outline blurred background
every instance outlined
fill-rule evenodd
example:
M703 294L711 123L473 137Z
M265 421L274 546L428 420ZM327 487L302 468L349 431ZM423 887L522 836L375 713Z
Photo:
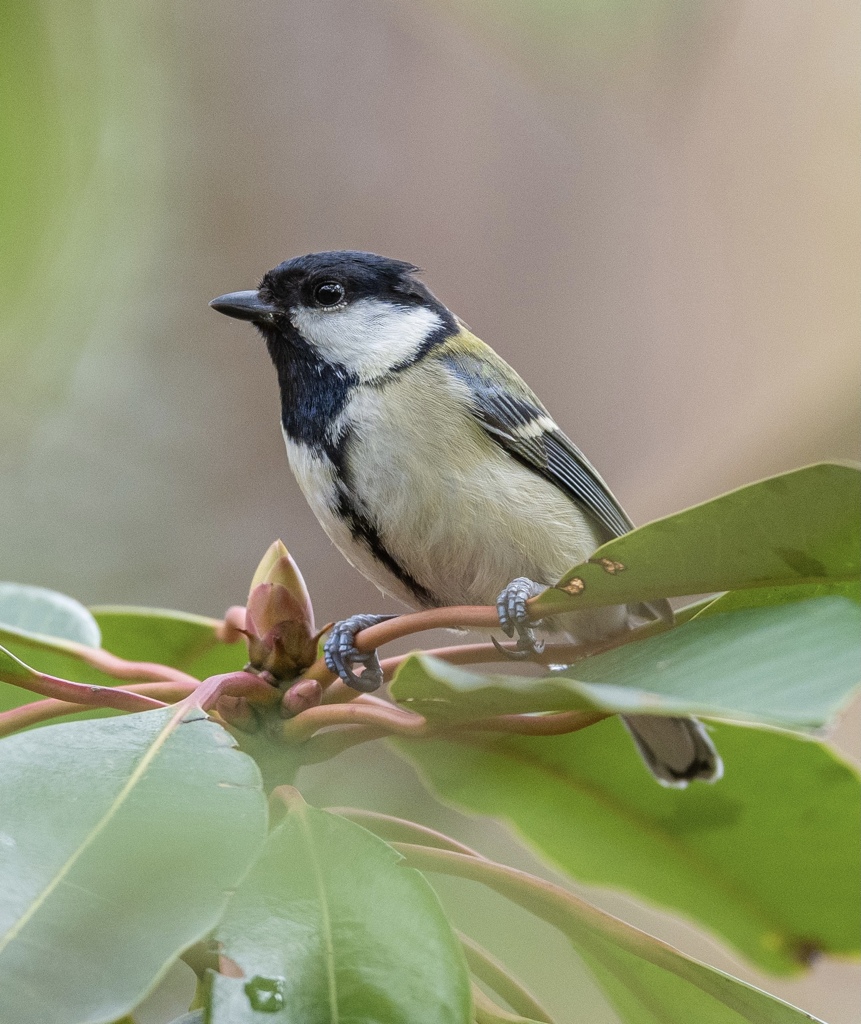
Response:
M207 309L211 296L250 286L282 258L320 249L364 248L419 263L431 288L519 370L598 467L637 523L660 516L764 476L817 460L859 456L858 8L847 0L400 0L262 0L252 5L216 0L156 0L144 5L91 0L4 0L0 17L0 300L0 578L54 587L89 603L138 603L216 614L244 598L254 566L271 539L281 536L306 572L321 622L359 611L397 610L351 569L323 536L289 475L279 429L276 381L256 332ZM615 895L591 894L599 903L696 954L839 1024L855 1019L857 971L847 965L821 964L803 981L761 979L694 930ZM406 812L425 798L409 769L376 744L308 775L309 798L321 803L361 802L358 779L381 809ZM489 853L535 868L498 827L429 808L437 823ZM541 947L524 969L564 1019L571 978L562 980ZM504 955L513 938L545 933L524 919L508 925L489 902L479 938ZM596 993L590 1023L615 1019Z

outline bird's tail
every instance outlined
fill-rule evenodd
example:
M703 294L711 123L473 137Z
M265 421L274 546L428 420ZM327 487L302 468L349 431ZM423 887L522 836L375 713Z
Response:
M710 782L718 781L723 773L723 763L714 745L700 722L691 717L669 717L649 715L621 716L643 759L651 772L662 785L675 788L685 788L690 781L697 779Z

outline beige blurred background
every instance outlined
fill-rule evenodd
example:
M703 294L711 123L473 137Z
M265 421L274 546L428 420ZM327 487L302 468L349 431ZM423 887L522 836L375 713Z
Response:
M365 248L419 263L431 288L520 370L610 482L636 522L642 522L766 475L818 460L859 456L858 10L850 1L709 0L260 0L157 0L142 6L98 0L4 0L0 41L0 188L3 231L0 273L0 577L55 587L90 603L140 603L218 614L241 598L266 544L280 535L307 574L321 622L362 610L395 610L329 546L288 474L279 428L276 381L256 333L207 309L211 296L256 284L263 271L291 255L329 248ZM313 796L339 804L346 772L382 778L378 804L402 809L422 800L417 783L392 755L373 749L308 776ZM805 981L760 983L836 1024L856 1020L855 968L822 964ZM603 903L736 974L746 971L709 940L617 897L598 894ZM438 811L452 832L514 858L500 829ZM590 1022L615 1019L597 996ZM528 970L547 984L545 958L536 955ZM489 908L487 934L508 935ZM565 995L564 984L553 1004L565 1021Z

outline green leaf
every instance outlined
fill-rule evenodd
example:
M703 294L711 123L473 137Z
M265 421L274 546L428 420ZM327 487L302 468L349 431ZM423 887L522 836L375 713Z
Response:
M861 579L844 583L814 584L786 587L756 588L729 592L695 606L687 606L694 613L687 615L687 619L750 608L758 608L809 600L820 597L839 597L861 604ZM677 622L689 609L683 609L675 614Z
M859 781L856 772L822 744L792 733L715 723L710 730L725 762L725 777L713 786L696 784L683 791L657 787L638 758L622 725L615 717L573 734L556 737L494 737L475 734L459 742L397 740L397 748L418 765L433 792L462 808L507 820L529 844L560 869L580 881L619 888L676 911L718 933L763 970L788 974L802 970L817 952L854 956L859 950Z
M26 633L69 640L92 647L100 647L101 637L97 622L85 607L67 595L40 587L4 582L0 582L0 625Z
M102 631L104 648L127 660L155 662L172 666L200 679L214 675L241 669L248 659L245 641L228 644L219 641L215 632L220 620L171 610L130 607L93 607L92 612Z
M0 671L15 684L19 683L23 685L37 674L32 669L32 668L9 652L9 651L0 645ZM32 699L32 692L28 690L26 693L30 694Z
M181 951L208 933L218 921L228 897L260 849L265 834L266 808L256 764L236 749L229 734L198 711L173 707L105 720L60 724L0 741L0 977L0 1020L24 1024L93 1024L120 1017L137 1005Z
M405 844L397 847L406 854L408 863L425 871L438 872L481 882L546 921L566 935L612 999L624 1021L634 1024L689 1024L694 1021L710 1024L795 1024L815 1018L737 979L690 958L670 946L593 907L563 888L522 872L486 860L449 851Z
M804 1021L819 1021L815 1017L727 974L679 954L670 947L657 947L652 958L644 957L639 950L597 934L581 933L575 947L615 1007L622 1021L632 1024L688 1024L692 1021L716 1024L800 1024Z
M760 590L750 592L761 606L743 607L735 595L716 601L694 619L674 629L587 659L544 679L475 674L424 655L413 656L400 668L390 690L396 701L429 717L447 720L468 720L501 713L577 710L659 714L695 714L802 728L820 727L834 716L861 680L861 607L843 597L818 597L813 600L769 604Z
M216 934L224 953L244 972L243 978L212 975L208 1024L241 1024L262 1019L253 1009L267 1008L271 1024L323 1024L349 1020L353 1024L401 1024L408 1021L436 1024L472 1021L470 989L463 952L444 915L435 894L421 874L398 863L403 859L381 840L359 826L304 804L297 794L284 821L271 832L263 854L230 903Z
M861 540L857 526L861 509L861 472L853 467L831 464L819 464L764 480L644 526L602 546L591 558L565 575L556 588L551 588L534 602L534 611L550 614L609 604L622 604L659 598L747 588L856 581L861 571ZM558 589L573 584L581 591L573 595Z

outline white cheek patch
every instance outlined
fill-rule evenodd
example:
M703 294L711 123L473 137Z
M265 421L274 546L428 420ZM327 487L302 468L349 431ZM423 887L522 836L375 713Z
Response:
M438 313L424 307L410 307L393 305L376 299L366 298L350 303L342 309L325 310L294 307L290 314L292 323L302 336L328 362L341 364L365 382L383 375L395 366L411 360L431 334L443 325Z

